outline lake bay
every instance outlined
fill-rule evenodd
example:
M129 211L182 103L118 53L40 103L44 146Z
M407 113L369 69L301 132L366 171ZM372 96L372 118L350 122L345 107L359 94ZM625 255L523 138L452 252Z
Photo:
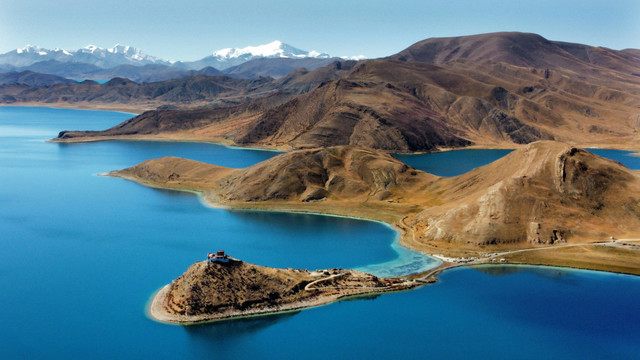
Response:
M501 266L458 269L441 274L439 283L411 291L342 302L290 314L187 327L160 324L145 317L145 305L151 294L186 270L193 262L203 260L207 252L221 249L248 262L272 267L390 269L423 269L438 264L430 258L397 246L395 230L375 222L317 215L232 211L207 208L193 194L151 189L125 180L98 176L102 172L128 167L153 157L178 156L230 167L246 167L278 154L273 152L228 148L211 144L115 141L80 144L44 143L62 130L108 128L132 116L126 113L39 108L1 107L0 112L0 282L0 357L4 359L35 358L61 359L76 358L190 358L214 355L223 358L344 358L393 356L399 358L603 358L632 359L640 353L640 304L640 279L632 276L552 268ZM461 150L450 153L470 163L457 172L469 170L507 153ZM627 158L628 152L606 152L602 156ZM434 166L463 162L448 157Z

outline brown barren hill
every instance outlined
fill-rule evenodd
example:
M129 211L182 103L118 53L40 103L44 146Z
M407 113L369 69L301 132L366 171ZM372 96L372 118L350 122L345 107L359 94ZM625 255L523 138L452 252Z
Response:
M206 201L215 206L312 211L364 217L393 222L406 213L412 211L413 205L404 200L416 185L434 181L437 177L414 169L385 153L371 149L349 146L329 147L331 148L301 150L285 153L245 169L230 169L190 160L169 157L147 161L133 167L108 173L108 175L122 177L143 183L149 186L198 191L202 192Z
M520 246L561 243L584 240L603 240L612 235L619 237L640 235L640 181L638 175L617 162L599 157L587 151L557 142L542 141L534 143L513 152L503 158L461 176L440 179L423 190L427 194L438 193L441 205L426 208L407 222L413 226L420 242L446 246L470 247L488 245L504 245L513 244Z

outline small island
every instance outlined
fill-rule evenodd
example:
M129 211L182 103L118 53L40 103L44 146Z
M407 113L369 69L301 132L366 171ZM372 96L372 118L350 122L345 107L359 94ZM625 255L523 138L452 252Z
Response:
M349 297L407 290L422 285L424 281L399 278L380 278L370 274L354 270L332 269L310 271L305 269L282 269L266 267L247 263L229 256L221 250L214 254L210 253L205 261L197 262L190 266L185 273L155 293L150 303L148 313L154 319L159 321L184 325L242 317L262 315L299 310L330 303Z

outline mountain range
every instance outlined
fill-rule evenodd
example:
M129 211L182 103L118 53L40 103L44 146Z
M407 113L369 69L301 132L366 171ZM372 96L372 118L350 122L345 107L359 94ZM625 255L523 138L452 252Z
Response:
M27 86L48 86L56 84L71 83L75 81L55 75L37 73L30 71L24 71L20 72L14 71L4 73L0 73L0 85L11 84L19 84Z
M211 67L235 77L250 78L257 74L265 76L280 77L298 67L304 67L311 70L341 59L332 57L327 54L314 51L304 51L279 41L275 41L264 45L222 49L197 61L170 61L151 56L134 47L119 45L105 49L90 45L78 50L72 51L57 48L53 50L32 46L14 50L0 55L0 71L30 71L61 76L72 79L109 79L115 77L126 77L133 81L142 82L159 81L193 75L193 71ZM237 67L253 60L263 60L270 59L269 66L262 65L260 70L246 71ZM269 70L270 66L275 68L274 72Z
M171 65L170 61L165 60L145 54L141 50L128 46L118 44L111 48L101 48L93 45L89 45L83 48L74 51L70 51L58 48L51 50L29 45L23 48L10 51L4 54L0 55L0 65L6 65L14 67L22 67L27 66L44 61L55 61L63 63L81 63L94 65L103 68L109 68L121 65L139 65L156 64Z
M250 79L229 77L210 67L197 71L190 70L187 76L163 81L144 83L137 83L126 78L115 77L103 84L89 80L81 82L71 81L57 76L27 72L11 72L0 75L0 103L11 104L29 103L62 104L89 107L99 105L129 110L143 108L192 108L196 107L217 108L241 104L240 109L248 108L252 111L282 102L302 93L310 91L323 82L334 80L346 73L357 62L353 61L341 61L314 71L299 69L278 79L260 76ZM265 97L260 102L254 103L249 100ZM146 65L140 68L156 67L162 65ZM141 70L137 67L131 71ZM123 69L125 65L117 68ZM302 61L307 59L294 60Z
M312 51L304 51L276 40L268 44L256 46L250 46L243 48L227 48L215 51L213 54L197 61L187 62L176 62L173 66L194 70L209 66L222 70L251 61L250 60L267 58L271 59L275 58L288 59L305 59L309 58L320 59L328 59L332 57L329 54Z
M417 152L474 145L508 147L540 140L556 140L591 146L630 146L640 141L640 59L636 50L616 50L548 40L536 34L506 32L450 38L426 39L388 58L359 61L340 74L319 68L300 77L295 72L280 84L312 79L317 86L283 103L246 112L232 111L221 117L213 109L190 118L193 124L181 124L179 119L187 116L188 112L167 110L155 113L145 113L116 128L89 134L93 138L131 135L152 137L171 129L177 137L208 141L233 141L234 145L284 149L321 147L339 145L356 145L397 152ZM87 133L66 133L65 142L75 137L85 137Z

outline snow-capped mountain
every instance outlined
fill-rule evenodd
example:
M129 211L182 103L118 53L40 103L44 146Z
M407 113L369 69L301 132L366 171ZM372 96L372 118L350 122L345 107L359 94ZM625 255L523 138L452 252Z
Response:
M263 57L272 58L276 57L283 58L305 58L309 57L320 58L329 58L330 56L324 53L319 53L315 51L310 52L298 49L294 47L277 40L267 44L256 46L250 46L238 49L234 48L227 48L216 51L211 55L221 61L227 61L239 58L252 58Z
M104 69L108 69L123 65L131 65L140 66L153 64L171 66L186 70L199 70L209 66L221 70L227 69L247 62L252 60L265 58L274 59L289 59L282 62L306 61L304 66L310 66L309 61L313 59L326 60L332 59L329 54L313 51L305 51L279 41L274 41L268 44L238 48L227 48L215 51L210 55L197 61L181 62L173 62L161 59L144 53L140 50L130 46L116 45L111 48L102 48L94 45L90 45L74 51L70 51L58 48L50 50L36 46L29 46L11 51L0 55L0 69L33 70L28 67L41 62L64 63L69 65L80 64L88 64ZM318 67L327 65L318 63ZM288 65L296 67L293 63ZM359 60L363 57L355 57Z
M0 64L10 65L16 67L27 66L39 61L50 60L54 60L62 62L65 62L72 54L65 50L59 49L49 50L35 46L27 45L26 47L14 50L4 54L0 55Z
M157 57L151 56L134 47L117 44L114 47L105 49L93 45L89 45L77 51L75 56L89 56L96 57L100 59L108 59L114 62L122 62L117 65L130 64L135 65L158 64L170 65L169 61L161 59Z
M170 65L170 62L159 58L148 55L137 49L130 46L124 46L118 44L111 48L101 48L93 45L89 45L75 51L70 51L58 48L51 50L29 45L24 48L14 50L0 55L0 64L5 65L10 65L16 67L24 67L39 62L52 60L65 63L85 63L95 65L104 68L109 68L121 65L140 65L155 64Z
M191 62L182 62L182 66L193 69L209 66L222 70L234 66L259 58L274 58L297 59L311 58L326 59L331 57L329 54L312 51L308 51L302 50L276 40L267 44L255 46L249 46L242 48L228 48L217 50L211 55L197 61Z

